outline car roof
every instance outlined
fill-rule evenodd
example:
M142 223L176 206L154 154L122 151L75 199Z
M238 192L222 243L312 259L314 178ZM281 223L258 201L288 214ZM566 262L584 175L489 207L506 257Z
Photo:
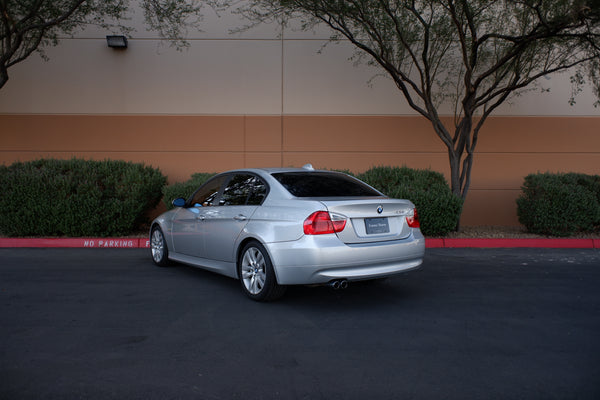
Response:
M308 164L300 168L296 167L286 167L264 168L249 168L227 171L229 173L236 172L234 173L241 172L252 172L256 173L265 172L269 174L289 172L319 172L336 173L336 171L323 170L319 170L315 169L309 164Z

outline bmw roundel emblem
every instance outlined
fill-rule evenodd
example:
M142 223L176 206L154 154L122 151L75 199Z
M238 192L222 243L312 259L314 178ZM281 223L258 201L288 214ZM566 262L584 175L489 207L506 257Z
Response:
M377 209L377 213L380 214L383 212L383 208L380 204Z

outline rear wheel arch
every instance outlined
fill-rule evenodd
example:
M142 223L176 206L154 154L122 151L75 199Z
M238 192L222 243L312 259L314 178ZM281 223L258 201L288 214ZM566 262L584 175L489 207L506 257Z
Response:
M262 241L254 237L247 237L242 240L239 244L236 250L235 259L236 263L236 267L238 266L240 262L243 255L243 251L246 245L251 242L256 242L260 244L265 250L268 254L271 260L272 260L271 254L265 245ZM242 277L239 274L239 269L236 268L237 272L237 276L239 280Z
M272 263L272 259L266 247L258 240L254 238L246 238L240 244L236 260L236 268L239 281L243 290L247 296L256 301L270 301L278 299L284 294L286 287L278 284L275 269Z

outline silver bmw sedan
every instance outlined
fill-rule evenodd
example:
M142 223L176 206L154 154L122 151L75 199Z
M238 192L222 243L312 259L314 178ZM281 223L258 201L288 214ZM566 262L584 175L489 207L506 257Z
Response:
M175 208L156 218L151 225L150 237L152 258L158 266L167 266L172 261L206 269L240 280L243 291L253 300L262 301L274 300L282 296L287 285L331 285L336 288L345 288L349 281L376 279L417 268L422 264L426 242L420 231L417 211L411 201L390 198L361 181L343 173L317 170L308 165L302 168L256 169L234 170L217 175L205 183L188 199L179 198L173 201Z

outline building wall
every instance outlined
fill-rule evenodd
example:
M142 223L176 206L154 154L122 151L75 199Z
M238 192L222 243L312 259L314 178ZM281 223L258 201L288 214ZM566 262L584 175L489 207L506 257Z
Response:
M194 172L221 171L234 168L274 166L300 166L309 162L317 167L345 169L360 172L377 165L405 165L415 168L430 168L448 174L447 157L438 139L430 134L425 119L414 116L250 116L54 115L0 115L3 139L0 145L0 156L5 164L44 157L69 158L74 156L92 159L126 159L159 167L172 182L185 180ZM566 117L495 117L488 122L483 131L472 177L472 183L462 221L466 225L517 225L515 200L525 175L540 171L575 171L597 174L600 163L600 135L598 131L598 118Z
M141 162L161 168L171 182L185 180L191 173L261 166L300 166L310 161L315 167L349 169L358 173L376 165L405 165L415 168L430 168L449 175L446 149L423 118L414 114L392 83L365 64L357 67L347 60L354 50L348 43L329 44L319 53L329 36L327 31L315 32L281 31L279 26L265 26L233 36L228 29L241 24L232 14L216 17L207 10L203 32L191 33L189 49L179 52L161 43L138 23L138 32L129 39L129 49L120 52L107 48L104 36L110 33L91 28L47 51L48 63L35 55L10 70L10 82L0 90L0 162L4 164L44 157L69 158L74 156L97 159L112 158ZM540 171L575 171L600 174L600 110L593 107L592 93L584 92L574 107L567 104L570 91L568 76L553 76L538 88L508 102L485 125L480 135L470 191L462 221L466 225L517 225L515 201L525 175ZM542 94L541 88L552 90Z

